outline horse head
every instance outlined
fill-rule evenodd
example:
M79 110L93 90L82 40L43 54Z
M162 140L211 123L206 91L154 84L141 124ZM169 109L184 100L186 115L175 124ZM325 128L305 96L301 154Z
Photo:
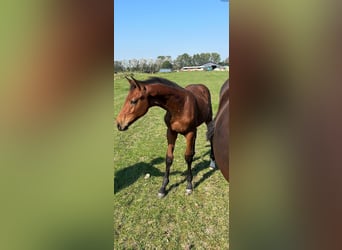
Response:
M127 96L124 104L119 114L116 119L118 129L121 131L127 130L130 125L138 119L144 115L145 115L149 108L149 104L147 96L147 92L146 87L137 80L132 77L130 78L126 77L130 85L130 89Z

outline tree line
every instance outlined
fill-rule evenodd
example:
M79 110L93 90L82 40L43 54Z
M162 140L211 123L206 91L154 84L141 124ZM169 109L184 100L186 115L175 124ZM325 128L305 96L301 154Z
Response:
M211 53L201 53L192 55L192 56L186 53L180 55L174 60L172 60L171 56L159 56L155 59L134 59L118 61L114 61L114 72L124 72L129 71L151 73L158 72L162 68L166 68L174 70L178 70L185 66L197 66L202 65L208 62L212 62L224 66L229 64L229 57L222 61L221 62L221 58L219 54L215 52Z

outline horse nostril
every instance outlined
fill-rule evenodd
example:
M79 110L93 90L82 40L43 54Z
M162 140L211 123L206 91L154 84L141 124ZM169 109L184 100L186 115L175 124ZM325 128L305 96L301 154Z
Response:
M118 122L117 126L118 130L120 130L121 132L122 129L120 124Z

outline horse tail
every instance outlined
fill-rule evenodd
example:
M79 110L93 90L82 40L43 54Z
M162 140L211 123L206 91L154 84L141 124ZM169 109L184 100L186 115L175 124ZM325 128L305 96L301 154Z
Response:
M210 121L207 125L207 135L206 133L207 139L208 141L212 141L215 129L215 120Z

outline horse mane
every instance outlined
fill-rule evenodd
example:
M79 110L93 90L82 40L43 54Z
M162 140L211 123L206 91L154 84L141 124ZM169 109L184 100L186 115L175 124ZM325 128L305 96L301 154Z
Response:
M148 79L143 81L139 80L139 83L146 84L150 84L159 83L163 85L164 85L171 87L184 89L182 87L177 84L176 83L164 78L156 77L151 77Z

